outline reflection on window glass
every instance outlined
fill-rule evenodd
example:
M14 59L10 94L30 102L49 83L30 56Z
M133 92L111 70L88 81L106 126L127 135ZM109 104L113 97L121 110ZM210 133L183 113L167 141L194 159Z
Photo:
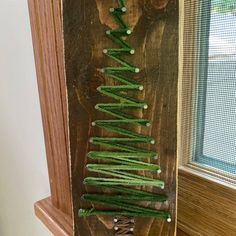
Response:
M211 0L211 6L208 4L202 6L201 27L199 39L201 43L199 65L199 85L197 117L196 146L195 161L236 175L236 0Z

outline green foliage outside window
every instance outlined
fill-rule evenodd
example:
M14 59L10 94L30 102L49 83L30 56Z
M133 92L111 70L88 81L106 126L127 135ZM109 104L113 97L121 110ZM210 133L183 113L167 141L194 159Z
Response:
M214 12L223 13L231 13L236 14L236 0L211 0L212 4L212 9Z

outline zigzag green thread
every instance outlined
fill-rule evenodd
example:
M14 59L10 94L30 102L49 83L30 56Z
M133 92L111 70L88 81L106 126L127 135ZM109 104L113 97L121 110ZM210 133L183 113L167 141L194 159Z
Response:
M157 158L157 153L149 150L134 146L140 143L153 144L155 143L152 137L140 134L123 127L132 125L151 126L150 122L145 119L138 118L133 115L126 112L125 109L147 109L148 105L144 102L127 95L127 91L143 91L143 86L133 79L127 78L127 74L134 73L139 73L139 69L122 58L122 55L134 54L135 50L122 38L132 33L127 24L121 16L126 12L125 0L118 0L118 7L109 9L111 13L120 28L106 31L106 35L114 42L118 44L121 48L114 48L104 49L103 53L120 65L117 67L107 67L101 70L106 75L119 83L118 85L108 86L101 86L97 88L100 93L119 101L119 103L99 103L94 107L98 110L116 118L108 120L97 120L91 124L119 135L116 137L94 137L90 139L90 143L111 149L111 151L92 151L87 155L92 159L102 161L102 164L88 164L87 169L91 172L102 174L106 177L88 177L84 179L84 184L91 185L113 190L114 194L83 194L82 200L88 201L105 205L119 210L98 210L94 208L90 209L79 209L79 216L106 215L116 216L121 215L125 216L160 217L166 218L170 222L170 214L166 211L157 210L131 203L132 201L136 201L140 202L144 201L163 202L167 201L167 196L155 194L141 190L130 188L130 186L154 186L164 189L164 182L160 180L140 175L128 171L152 171L160 173L160 166L142 161L147 158Z

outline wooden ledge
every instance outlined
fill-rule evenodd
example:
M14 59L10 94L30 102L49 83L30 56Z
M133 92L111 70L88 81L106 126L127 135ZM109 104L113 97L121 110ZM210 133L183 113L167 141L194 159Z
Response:
M36 216L37 216L52 233L55 236L72 236L73 234L73 220L67 215L52 205L51 199L50 197L45 199L44 199L35 203L34 207Z

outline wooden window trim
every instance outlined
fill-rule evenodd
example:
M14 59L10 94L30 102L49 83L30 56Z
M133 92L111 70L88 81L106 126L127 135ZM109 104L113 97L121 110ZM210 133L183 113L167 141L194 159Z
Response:
M194 81L195 68L195 64L197 56L195 42L197 27L196 23L191 16L195 15L196 10L199 6L199 1L192 1L186 0L180 2L180 41L179 56L180 60L179 77L178 132L178 155L179 159L178 198L178 227L183 231L191 236L200 235L234 235L236 231L236 207L235 203L236 193L236 188L234 179L227 174L223 174L210 168L204 167L192 161L190 146L193 142L191 133L192 127L192 117L186 116L186 114L191 114L192 104L194 99L193 95L195 90L196 81ZM183 22L187 22L188 27L184 27ZM188 41L183 35L188 34ZM186 81L190 79L192 82ZM187 65L187 70L184 66Z
M62 26L61 1L35 0L28 0L30 18L33 41L36 69L38 84L43 125L47 159L50 186L51 194L50 198L44 199L35 204L35 213L38 217L48 228L54 235L61 236L73 236L73 214L71 194L69 148L67 99L66 91L64 57Z

